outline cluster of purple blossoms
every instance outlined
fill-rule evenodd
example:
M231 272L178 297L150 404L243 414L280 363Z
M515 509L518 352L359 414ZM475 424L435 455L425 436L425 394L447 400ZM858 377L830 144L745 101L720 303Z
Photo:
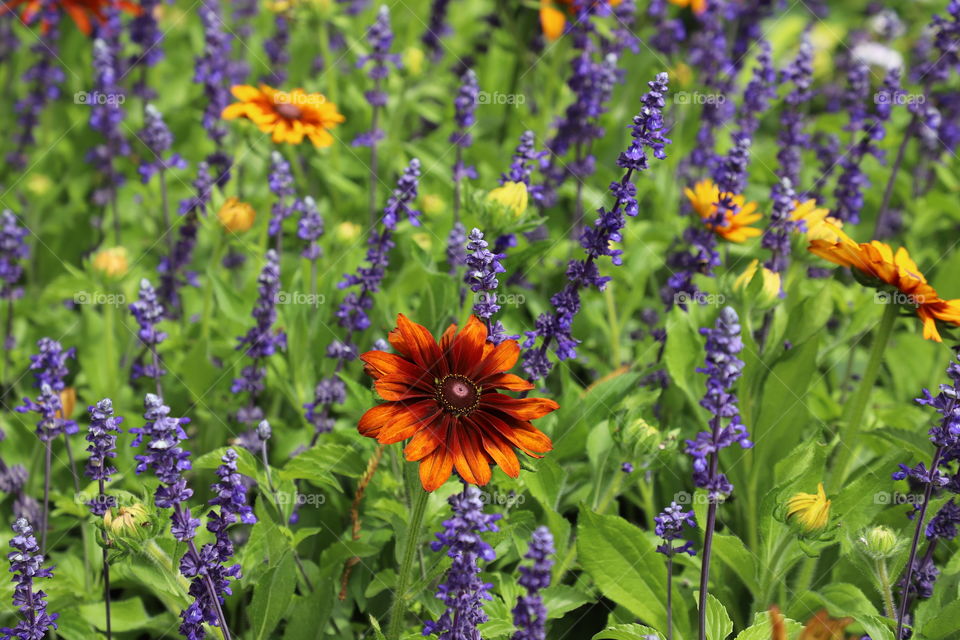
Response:
M508 182L524 183L527 187L530 198L539 203L543 198L543 185L533 185L531 178L533 170L541 163L543 158L549 154L547 150L537 151L535 144L535 135L530 129L521 134L518 144L514 152L509 170L501 175L498 183L502 185Z
M195 195L181 201L179 205L179 211L185 218L177 233L177 239L169 256L162 257L158 266L160 277L159 295L170 317L177 317L180 310L180 290L182 286L197 286L196 273L188 268L192 260L199 227L199 215L206 215L214 186L214 180L207 162L199 162L197 176L193 183Z
M534 530L528 551L524 556L533 563L529 566L521 566L519 584L526 589L526 594L519 596L516 605L512 611L514 624L519 630L512 635L511 640L546 640L545 626L548 612L543 602L541 591L550 586L551 578L551 569L554 563L551 557L555 553L553 536L547 527L541 526Z
M21 225L16 215L10 210L3 210L0 214L0 299L11 300L19 299L22 295L22 288L17 286L23 274L23 263L30 257L30 250L25 240L30 231L25 227ZM6 349L11 349L13 345L7 345Z
M182 474L191 469L190 452L183 449L180 443L188 437L183 428L190 419L169 417L170 409L157 394L147 393L144 402L144 417L146 421L145 426L132 428L128 431L136 436L131 446L138 447L146 440L146 453L135 455L137 475L150 469L161 483L154 493L154 502L157 507L173 509L171 531L176 540L183 542L193 539L200 520L191 517L190 509L182 506L193 494Z
M438 586L436 597L445 603L446 609L437 621L427 621L424 626L424 635L436 634L440 640L454 640L479 637L476 627L488 619L482 608L484 600L493 599L488 590L493 586L481 580L479 561L492 562L496 557L493 548L479 535L488 531L499 531L496 523L501 514L484 514L480 490L474 485L465 485L463 491L448 498L454 516L444 522L444 531L436 534L437 540L430 544L435 553L447 547L447 554L453 561L445 576L445 581Z
M573 321L580 308L580 289L592 287L602 290L611 278L600 276L595 260L608 255L615 266L621 264L621 250L612 248L613 244L622 239L621 231L625 225L624 215L635 217L639 211L636 199L636 188L632 181L634 173L646 170L648 166L647 149L658 159L665 159L665 145L671 142L662 135L665 125L662 114L668 78L666 73L661 73L648 83L650 90L642 97L640 113L635 116L631 128L631 145L618 157L617 165L626 171L621 180L611 183L610 190L616 201L611 209L600 207L594 226L584 228L581 233L580 242L587 255L587 259L570 261L566 272L568 283L565 288L550 298L556 312L542 314L537 318L535 330L526 332L527 338L524 343L523 369L533 381L545 377L552 367L546 352L549 343L555 341L558 358L562 360L575 357L578 342L572 335ZM541 340L538 348L535 343Z
M268 231L269 235L276 238L277 248L279 250L282 237L282 227L284 220L292 216L296 208L296 192L289 162L276 150L271 155L270 172L268 176L268 182L271 193L277 198L271 209L271 218L268 225Z
M491 317L500 310L497 291L499 285L498 274L506 272L502 264L503 254L491 252L488 248L488 243L479 229L475 228L471 231L466 247L467 251L465 281L475 295L473 313L486 324L488 331L488 340L496 346L505 340L519 338L508 334L500 321L492 322Z
M695 439L686 441L686 452L693 460L694 480L697 487L708 489L712 501L729 495L734 489L725 474L718 471L719 452L737 442L744 449L753 446L745 426L741 424L736 394L732 391L734 384L741 375L744 364L738 357L743 347L739 318L732 307L724 307L719 314L714 328L702 328L701 333L707 336L705 366L697 369L698 373L707 375L707 391L700 404L712 414L710 431L699 432Z
M960 360L950 362L946 372L952 383L940 385L938 394L934 396L929 390L924 389L922 397L917 399L918 404L931 407L941 416L940 421L929 430L930 440L936 448L929 468L922 462L913 467L901 464L899 470L891 476L896 480L910 479L924 488L923 501L914 505L908 516L917 520L907 571L899 585L903 593L903 607L901 617L909 611L909 601L913 598L928 598L932 595L934 582L940 573L934 563L934 552L941 541L953 540L957 534L957 527L960 523L960 508L953 498L944 503L923 529L924 519L932 497L941 490L960 495L960 469L954 463L960 459ZM916 556L921 530L928 541L926 551L921 557Z
M452 30L447 23L447 15L450 3L450 0L432 0L431 5L429 22L426 30L420 39L430 54L432 61L437 62L442 58L443 54L441 38L449 34Z
M219 512L211 510L207 515L207 528L215 537L215 541L204 545L195 553L186 553L180 563L181 573L191 581L189 593L195 599L182 613L181 633L188 639L199 639L206 636L202 623L217 625L221 622L221 608L225 601L225 597L232 594L230 581L241 579L241 564L224 565L233 557L234 548L228 534L228 528L235 523L253 524L258 521L247 501L247 490L242 476L238 473L237 466L238 454L232 449L228 449L221 459L222 464L215 470L219 480L210 487L214 495L208 504L219 508Z
M93 42L94 93L91 99L90 127L102 135L104 141L97 145L89 152L86 159L102 169L105 185L95 191L93 201L102 207L114 202L117 196L116 191L125 181L124 175L116 169L115 163L118 158L129 155L131 150L129 143L121 128L125 115L122 105L124 93L119 81L121 76L119 70L119 52L114 38L102 37ZM111 25L112 17L106 24Z
M258 424L263 418L263 412L256 405L257 397L263 390L266 371L262 361L275 353L286 349L287 337L284 331L273 328L277 315L276 306L281 286L279 257L276 251L269 249L266 254L266 262L258 278L258 298L252 314L256 324L245 335L238 338L237 350L241 350L252 359L251 363L243 367L240 377L233 379L231 392L236 394L245 392L249 394L248 405L237 412L237 421L246 424Z
M869 153L880 154L873 142L883 137L884 131L882 126L870 119L866 104L871 94L869 66L860 62L854 62L848 72L848 86L842 101L850 119L844 129L851 133L854 141L840 162L841 170L834 192L836 204L832 213L839 219L850 224L858 224L859 215L864 203L863 189L870 185L866 175L860 167L865 156Z
M130 69L140 66L143 70L133 88L134 94L145 99L153 99L157 93L146 82L146 68L153 67L164 58L164 52L162 46L164 35L156 19L156 13L163 0L139 0L140 12L132 18L129 25L130 40L140 48L141 52L130 57L127 64Z
M727 3L722 1L711 1L704 12L698 16L702 28L691 37L688 62L702 74L702 84L719 96L731 95L737 69L730 57L727 33ZM701 114L701 124L696 135L696 143L689 157L689 167L711 173L720 159L715 150L716 131L731 119L735 107L732 100L711 100L704 104Z
M447 238L446 258L449 266L448 274L455 276L459 268L466 265L467 255L465 248L467 241L466 229L462 221L456 220L453 224Z
M772 62L772 54L771 47L768 41L762 39L759 44L760 50L756 61L757 65L753 70L753 75L743 92L743 103L741 111L737 116L738 130L737 137L752 137L759 126L759 116L769 109L770 102L776 98L777 92L776 85L777 75Z
M139 326L138 337L147 351L148 361L144 364L144 354L140 355L135 359L131 368L130 379L134 380L144 377L156 380L159 386L159 379L165 372L160 363L157 347L167 338L167 333L157 328L157 324L165 318L164 308L160 303L156 292L148 279L144 278L140 284L138 300L129 305L129 309Z
M950 0L947 9L948 16L935 14L927 31L931 40L924 41L926 51L921 62L914 65L911 74L911 79L919 84L922 80L926 85L945 82L952 73L960 69L960 52L958 52L956 43L960 37L960 0Z
M479 87L476 73L471 69L467 69L461 77L461 83L457 96L454 101L455 111L454 120L457 129L450 135L449 141L458 147L458 158L453 168L453 175L455 182L467 178L476 179L477 175L474 167L462 164L462 150L471 146L473 141L473 136L471 130L476 121L475 112L479 96Z
M202 0L198 9L204 31L204 49L202 55L195 58L194 82L203 86L207 101L202 120L203 127L216 146L216 150L207 156L206 160L208 165L216 170L215 183L222 188L229 179L232 159L224 150L224 141L228 132L221 118L221 114L230 101L228 86L230 80L231 36L225 31L220 0Z
M161 173L169 169L181 169L187 167L187 161L177 153L172 153L167 158L166 153L172 148L174 140L169 128L166 124L160 111L153 104L146 104L144 111L145 123L143 129L139 132L137 137L145 144L153 159L149 161L142 162L138 169L143 183L146 184L157 172Z
M318 241L324 232L324 221L320 214L315 200L310 195L297 202L297 208L300 212L301 216L298 222L297 236L307 244L301 252L302 257L315 262L323 253Z
M358 69L366 66L368 62L372 63L367 75L374 80L374 88L366 91L364 94L367 101L373 108L373 117L370 131L361 134L353 140L352 145L372 147L384 137L385 133L379 126L378 119L379 109L386 106L388 97L387 93L382 90L382 81L389 75L389 64L400 67L400 55L389 53L394 37L390 23L390 12L386 5L382 5L378 12L376 20L367 32L367 41L371 49L369 54L361 56L357 62Z
M791 244L790 235L792 230L801 226L791 218L795 206L796 194L788 178L784 177L781 181L779 187L772 190L773 204L771 210L769 226L761 241L761 246L772 253L770 257L763 265L772 271L779 273L786 272L791 252Z
M11 134L14 142L14 150L8 154L7 160L15 170L23 170L28 165L27 149L36 142L34 130L39 123L42 113L47 104L58 99L61 94L61 86L65 79L65 75L59 64L57 49L60 38L60 12L59 3L52 0L43 1L39 14L39 20L45 25L46 33L30 49L37 59L22 75L21 80L28 88L26 96L16 102L14 109L17 114L17 126L12 128Z
M283 85L287 79L287 66L290 60L290 30L289 17L279 12L274 17L274 31L271 37L264 42L264 48L269 64L269 72L262 77L262 81L271 85Z
M234 34L240 42L248 42L253 32L253 21L259 13L260 8L258 0L233 0L231 4L232 10L231 14ZM228 66L228 74L231 85L245 84L250 73L250 66L243 54L237 58L230 60Z
M59 342L46 337L40 339L37 344L40 353L30 356L31 363L30 369L34 371L35 385L41 390L36 400L24 397L24 404L16 408L16 412L25 413L32 410L40 415L37 425L37 435L41 441L48 442L61 434L70 435L77 433L79 429L75 421L60 417L62 410L60 393L65 387L64 379L69 373L66 364L67 360L75 357L76 352L75 348L64 350Z
M90 455L85 468L85 475L100 483L100 495L87 503L94 515L103 516L107 510L116 504L114 498L103 494L103 486L117 470L109 464L110 459L115 458L117 435L122 432L119 426L124 418L114 415L112 402L108 397L101 400L95 405L89 407L90 423L86 440L89 444L86 449Z
M686 39L687 31L683 21L678 18L670 18L669 16L667 0L650 0L647 10L647 15L653 24L653 34L648 41L654 49L666 55L674 54Z
M778 152L777 157L779 165L777 174L781 179L787 178L796 190L800 185L800 171L802 162L801 151L809 146L811 137L804 131L806 123L804 115L804 106L814 96L811 88L813 72L813 49L808 32L804 33L797 57L779 73L779 85L790 84L794 87L784 98L785 106L781 112L779 133L777 139ZM778 189L777 183L773 188Z
M617 52L605 51L596 34L595 18L609 13L610 8L606 2L589 2L578 5L576 19L570 29L574 47L577 52L571 63L571 75L566 83L575 97L557 123L555 134L547 144L552 158L545 172L549 178L548 199L552 200L554 190L570 176L581 181L595 172L595 157L588 151L592 143L603 136L604 130L598 121L606 111L614 88L622 79L623 73L618 67L619 58ZM572 149L575 155L569 162L563 163L558 158L567 154Z
M692 556L696 554L692 542L685 540L683 532L685 526L695 528L697 523L693 511L684 511L682 506L672 502L670 506L654 518L655 526L655 533L662 541L656 550L667 557L671 557L676 554L686 553ZM683 544L679 546L674 545L675 540L682 540Z
M23 617L14 628L0 628L0 632L6 640L38 640L44 638L50 629L54 630L58 628L56 621L60 614L47 612L46 593L41 590L34 590L34 578L53 578L52 568L45 568L43 564L45 559L33 534L33 528L25 518L19 517L13 525L14 536L9 543L14 551L8 554L10 565L10 572L15 574L13 578L14 586L13 604Z

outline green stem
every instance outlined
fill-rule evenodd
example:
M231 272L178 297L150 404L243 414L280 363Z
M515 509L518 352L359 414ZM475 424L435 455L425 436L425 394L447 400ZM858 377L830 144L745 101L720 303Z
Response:
M204 291L202 329L201 333L203 341L207 344L210 333L210 326L214 308L213 303L213 286L212 275L208 280L207 285ZM209 273L212 274L218 269L223 257L223 249L228 243L224 242L224 236L229 232L224 229L218 229L219 233L215 234L216 238Z
M882 559L875 560L877 577L880 584L880 588L884 603L885 615L889 618L893 619L896 614L892 588L887 567L886 560Z
M606 303L608 321L610 328L611 353L612 365L615 369L621 365L620 344L620 325L618 321L612 283L611 283L604 289L604 295Z
M841 486L847 475L848 469L853 460L859 432L869 398L878 376L884 352L889 340L899 309L897 304L887 303L878 328L875 333L870 355L864 372L856 392L846 406L842 417L838 451L833 471L833 486Z
M410 580L419 540L427 502L429 495L426 490L417 490L413 500L411 517L409 525L406 543L401 561L397 586L391 611L387 636L388 640L399 640L402 630L406 605L406 593Z
M771 603L772 593L774 586L777 582L783 558L789 544L794 539L789 531L779 539L775 548L765 564L769 569L762 582L761 597L759 605L764 608L768 607Z

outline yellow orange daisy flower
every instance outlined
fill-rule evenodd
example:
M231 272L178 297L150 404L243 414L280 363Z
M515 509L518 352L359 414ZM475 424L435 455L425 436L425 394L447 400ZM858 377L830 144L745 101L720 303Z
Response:
M566 27L567 13L571 13L579 6L592 2L596 2L600 0L540 0L539 14L541 29L548 41L555 41L562 35ZM609 0L610 6L618 6L622 0ZM702 3L706 0L694 0ZM557 5L562 5L566 8L561 8Z
M896 289L901 295L894 301L914 307L923 324L923 338L939 342L943 342L936 325L937 320L960 327L960 299L944 300L927 281L905 248L901 247L894 251L889 245L875 240L869 243L857 243L841 230L830 225L837 236L837 241L821 239L812 239L808 251L826 260L855 270L864 276L863 280L874 287L886 285Z
M736 208L736 213L727 212L725 218L725 224L721 226L706 223L707 227L721 237L729 241L741 243L752 237L761 235L761 230L749 225L761 219L762 215L756 211L757 207L755 202L746 202L744 195L736 194L732 196L732 201ZM721 194L718 186L709 178L696 183L692 188L685 188L684 193L699 216L706 221L716 215Z
M829 520L831 502L827 497L822 483L818 483L817 494L799 492L789 499L787 503L787 518L796 518L803 530L810 533L822 530L827 524Z
M328 131L345 121L344 116L338 112L335 104L328 102L322 94L305 92L298 88L289 92L280 90L261 84L259 88L246 85L236 85L230 90L238 101L226 107L221 116L227 120L245 118L257 125L262 132L271 133L273 142L280 143L301 144L306 137L317 147L329 147L335 139Z

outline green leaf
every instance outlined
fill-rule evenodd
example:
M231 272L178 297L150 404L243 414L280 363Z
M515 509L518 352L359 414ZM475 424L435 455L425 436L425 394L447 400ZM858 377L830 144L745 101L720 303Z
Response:
M257 640L271 637L279 622L289 606L296 586L295 566L292 554L286 552L274 568L268 571L256 585L249 609L249 614L252 630L252 637Z
M772 629L769 612L760 612L756 616L752 625L744 629L736 636L735 640L770 640L772 636ZM794 638L803 628L803 624L794 620L785 617L783 621L786 632L787 638Z
M280 477L284 480L306 480L322 487L326 487L338 492L342 491L340 484L332 474L336 473L350 477L361 477L366 464L361 454L357 450L345 445L327 443L322 446L315 447L304 452L290 460L280 471Z
M759 591L755 555L749 551L738 537L725 534L715 534L713 544L713 552L717 558L737 574L737 575L751 591L755 593Z
M111 602L111 624L113 632L122 632L153 628L157 628L160 616L150 616L146 610L140 598L132 598L130 599ZM106 630L105 606L103 602L89 604L82 605L78 608L82 618L99 630ZM165 614L167 624L173 622L173 616Z
M653 635L659 638L661 637L654 629L639 624L632 623L628 624L621 624L612 626L594 635L590 640L647 640L648 635Z
M707 593L706 629L706 633L708 640L724 640L732 633L733 627L732 621L724 606L714 595Z
M957 638L960 631L960 600L954 600L948 604L934 617L925 624L921 630L924 637L928 640L946 640L949 638Z
M193 462L194 469L216 469L222 462L222 458L229 448L238 453L237 468L240 473L253 479L257 479L257 471L258 467L257 462L249 451L241 447L222 447L197 457Z
M651 621L659 627L666 627L666 614L664 601L664 569L662 561L657 555L653 544L642 531L619 516L608 516L598 515L587 509L581 509L578 526L577 547L581 565L593 579L603 594L628 609L639 618ZM677 620L685 618L682 611L677 611Z
M574 610L587 603L593 601L590 596L569 585L558 584L548 587L542 591L543 602L547 609L548 613L548 619L560 618L570 611Z

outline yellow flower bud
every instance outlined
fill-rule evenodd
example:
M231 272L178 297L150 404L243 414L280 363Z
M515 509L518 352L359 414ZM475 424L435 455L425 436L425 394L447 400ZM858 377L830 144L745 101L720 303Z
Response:
M150 523L149 519L150 513L144 505L137 503L127 506L122 506L116 509L108 509L104 515L103 524L111 538L123 539L142 540L148 537Z
M70 419L75 409L77 396L75 387L67 387L60 391L61 410L56 412L56 417Z
M245 202L240 201L235 197L230 197L222 205L217 215L220 222L226 230L235 233L247 231L253 226L256 217L256 213L252 206Z
M866 530L859 540L867 554L872 557L878 559L882 559L891 557L896 554L900 546L900 541L896 533L888 527L884 526L876 526Z
M781 287L781 277L779 273L772 271L764 266L761 271L762 283L761 293L756 301L762 306L766 306L772 304L779 298ZM760 268L758 259L754 259L748 266L741 275L736 278L733 285L733 290L741 294L748 291L750 284Z
M490 191L487 196L487 201L496 203L504 207L512 212L517 219L524 214L527 208L528 202L528 195L526 183L520 182L512 182L508 181L501 186Z
M110 278L121 277L126 274L129 268L128 251L122 247L115 247L102 250L95 254L92 261L92 265L95 270Z
M403 68L410 72L413 75L419 75L422 73L425 54L423 50L417 47L412 46L405 49L402 55Z
M337 225L334 233L337 240L344 243L350 242L356 240L359 236L361 229L359 225L348 221L344 221Z
M795 521L804 533L816 533L824 529L829 521L831 501L826 496L823 484L819 482L816 495L801 492L796 494L788 500L786 518L790 520L795 517Z

